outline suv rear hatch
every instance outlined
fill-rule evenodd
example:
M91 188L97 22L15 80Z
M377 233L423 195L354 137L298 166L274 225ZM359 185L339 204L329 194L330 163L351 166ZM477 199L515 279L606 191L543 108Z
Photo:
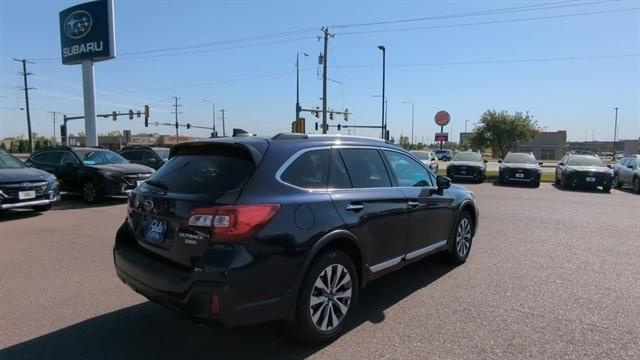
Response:
M129 200L128 216L138 244L146 250L180 265L191 268L205 252L212 241L218 240L212 223L216 216L210 216L221 209L232 208L247 182L252 176L266 149L266 145L260 149L241 143L212 141L181 144L173 147L170 160L157 171L147 182L132 193Z

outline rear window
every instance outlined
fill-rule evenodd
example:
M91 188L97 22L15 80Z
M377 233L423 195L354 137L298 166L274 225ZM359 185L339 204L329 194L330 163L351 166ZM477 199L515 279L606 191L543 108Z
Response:
M151 184L161 184L169 192L189 194L207 194L222 193L242 187L254 173L255 167L250 155L245 150L234 148L227 148L199 147L195 149L186 149L175 155L149 179Z

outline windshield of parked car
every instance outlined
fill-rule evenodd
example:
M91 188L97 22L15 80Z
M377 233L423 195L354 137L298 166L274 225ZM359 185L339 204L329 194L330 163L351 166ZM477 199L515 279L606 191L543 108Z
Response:
M566 165L573 166L593 166L600 167L604 166L600 159L597 158L592 156L570 156L567 161Z
M4 152L0 152L0 169L9 169L22 168L26 166L21 162L21 161L9 154Z
M154 149L155 153L164 161L168 161L169 157L170 150L168 149Z
M111 151L105 150L97 150L79 149L74 151L85 165L91 165L118 164L130 163L129 161L117 154Z
M417 152L412 152L412 154L421 160L430 160L430 154L429 152L419 151L415 151Z
M478 153L472 152L462 152L458 153L454 156L453 161L464 161L475 162L479 162L483 161L483 160L482 156Z
M520 153L508 153L502 162L506 163L510 163L529 164L536 164L537 162L534 156L530 154Z

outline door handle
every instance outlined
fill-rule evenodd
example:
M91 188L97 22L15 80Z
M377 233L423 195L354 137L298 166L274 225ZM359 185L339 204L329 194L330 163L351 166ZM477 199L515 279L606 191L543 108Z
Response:
M351 211L359 211L365 208L363 204L350 204L346 206L346 210Z
M411 208L415 208L419 206L421 204L418 202L414 201L410 201L406 204Z

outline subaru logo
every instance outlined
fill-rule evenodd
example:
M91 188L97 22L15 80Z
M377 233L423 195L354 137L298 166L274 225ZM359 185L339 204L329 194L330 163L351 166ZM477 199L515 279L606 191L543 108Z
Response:
M29 182L24 182L20 184L20 187L23 188L28 188L32 187L32 184Z
M145 200L143 204L144 209L149 212L150 211L154 208L154 202L152 200L148 199L149 200Z
M82 10L78 10L73 12L65 19L64 24L64 31L66 35L70 38L74 39L78 39L84 37L90 30L92 26L92 18L90 14L86 11Z

